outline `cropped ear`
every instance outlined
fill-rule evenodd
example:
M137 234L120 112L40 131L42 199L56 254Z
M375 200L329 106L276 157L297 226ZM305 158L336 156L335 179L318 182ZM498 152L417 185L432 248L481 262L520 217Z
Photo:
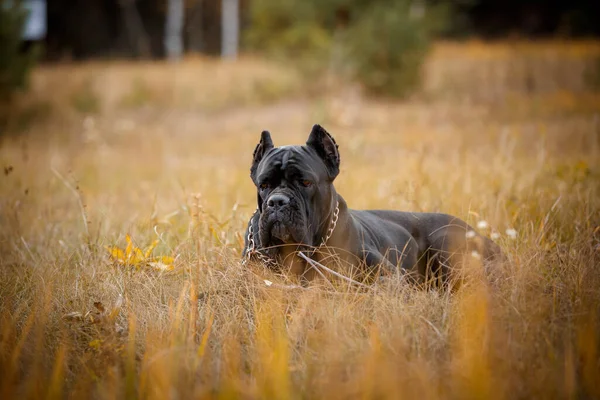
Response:
M340 156L338 150L338 146L333 138L324 128L317 124L314 125L306 143L308 147L314 149L324 162L328 171L330 179L334 179L339 174L340 160Z
M253 182L257 185L256 176L257 169L260 162L269 150L275 147L274 146L269 132L264 130L261 134L261 138L259 143L256 147L253 154L253 160L252 165L250 171L250 175Z

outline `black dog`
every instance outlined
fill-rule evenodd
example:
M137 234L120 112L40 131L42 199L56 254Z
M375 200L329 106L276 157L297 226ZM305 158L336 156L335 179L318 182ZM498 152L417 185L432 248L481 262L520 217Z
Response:
M333 182L339 172L340 156L334 138L320 126L315 124L305 146L292 146L274 147L269 132L263 130L260 141L254 152L250 175L257 188L258 208L249 222L245 237L244 260L256 257L268 264L279 266L308 279L314 277L314 269L296 254L301 251L324 265L331 264L330 260L366 271L396 272L406 273L419 282L446 281L451 270L457 268L464 253L487 259L499 253L498 245L478 234L465 222L450 215L435 213L419 213L378 210L353 210L348 208L346 202L335 190Z

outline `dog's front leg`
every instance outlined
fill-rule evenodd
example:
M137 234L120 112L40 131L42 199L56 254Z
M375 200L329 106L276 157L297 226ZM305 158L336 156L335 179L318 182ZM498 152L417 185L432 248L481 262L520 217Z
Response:
M373 273L378 274L382 276L390 276L397 272L397 268L382 254L378 251L374 250L364 249L362 252L362 257L369 273Z

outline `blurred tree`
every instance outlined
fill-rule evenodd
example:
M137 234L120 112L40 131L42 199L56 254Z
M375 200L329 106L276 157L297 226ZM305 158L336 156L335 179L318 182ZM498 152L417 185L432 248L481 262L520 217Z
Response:
M25 48L23 45L22 36L25 22L27 15L20 1L4 2L0 3L0 104L8 101L15 90L22 88L27 84L27 80L29 73L37 58L38 51L36 46Z
M442 30L450 19L450 8L446 2L427 3L422 0L254 0L250 8L251 24L245 35L250 48L278 58L292 60L297 65L303 66L310 73L322 73L326 67L347 71L371 92L400 96L405 95L419 83L421 65L427 52L432 35Z
M250 5L250 23L248 28L245 32L245 43L252 50L262 52L274 58L285 60L293 59L296 64L309 72L319 72L328 61L331 53L333 34L335 30L336 14L336 0L323 0L321 4L316 0L254 0Z
M223 57L234 59L237 57L239 36L239 0L222 0L222 13L221 11L222 19L221 26L222 34L221 39L222 45L222 49L221 53Z
M419 83L421 65L429 48L429 41L428 32L422 21L425 14L424 8L413 8L410 1L400 1L390 5L378 4L362 11L361 17L349 27L346 38L349 59L353 66L354 74L363 85L371 92L399 96L405 95Z
M204 27L203 18L204 14L203 9L204 5L202 0L192 0L187 2L186 13L187 18L186 27L186 39L188 51L195 52L201 52L205 50L204 37Z
M453 35L475 34L489 38L499 38L504 37L508 34L515 34L528 37L544 37L557 35L571 37L600 36L600 1L594 0L455 0L455 6L463 16L462 22L454 24L452 31Z
M168 0L168 6L166 15L165 34L164 44L165 46L167 57L172 60L179 60L183 53L183 44L182 31L184 19L184 7L183 0Z
M53 0L47 2L48 28L44 54L53 59L68 57L81 58L116 56L139 56L143 54L154 57L165 56L164 41L168 0ZM412 0L409 13L416 17L422 12L428 22L434 20L431 15L439 8L453 8L451 23L443 32L445 36L462 37L473 35L496 38L514 34L530 37L560 35L565 37L600 35L600 0ZM338 48L341 41L340 28L358 21L362 12L371 12L370 7L383 7L397 3L393 0L238 0L239 4L240 30L246 38L246 44L253 43L260 49L279 47L275 42L284 40L303 55L306 46L319 49L331 46ZM221 43L222 0L183 0L185 9L185 49L219 55L222 51ZM308 55L315 54L313 62L323 55L311 50ZM333 53L325 51L325 58ZM447 18L440 22L450 22ZM9 0L0 0L3 4ZM285 37L276 37L283 33ZM251 31L245 32L247 26ZM250 39L261 37L255 41Z
M122 10L123 21L123 25L126 30L129 41L135 53L138 57L147 58L150 56L151 52L149 40L141 17L136 5L136 0L118 0Z

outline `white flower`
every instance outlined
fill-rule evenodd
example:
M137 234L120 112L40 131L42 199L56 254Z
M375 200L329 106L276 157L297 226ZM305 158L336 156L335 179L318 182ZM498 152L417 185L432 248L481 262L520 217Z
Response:
M471 253L471 256L476 259L481 259L481 255L475 250L474 249Z
M264 282L266 285L267 286L271 286L273 283L270 281L265 279Z
M472 238L476 236L476 232L472 230L468 230L470 231L467 231L465 236L466 236L467 240L468 239Z
M490 234L490 238L493 240L495 240L499 239L501 235L497 232L495 231Z
M488 228L489 225L487 221L483 220L482 220L477 223L477 227L480 229L484 229Z
M512 239L515 239L517 236L517 232L516 230L512 228L507 228L505 232L507 236L508 236Z

